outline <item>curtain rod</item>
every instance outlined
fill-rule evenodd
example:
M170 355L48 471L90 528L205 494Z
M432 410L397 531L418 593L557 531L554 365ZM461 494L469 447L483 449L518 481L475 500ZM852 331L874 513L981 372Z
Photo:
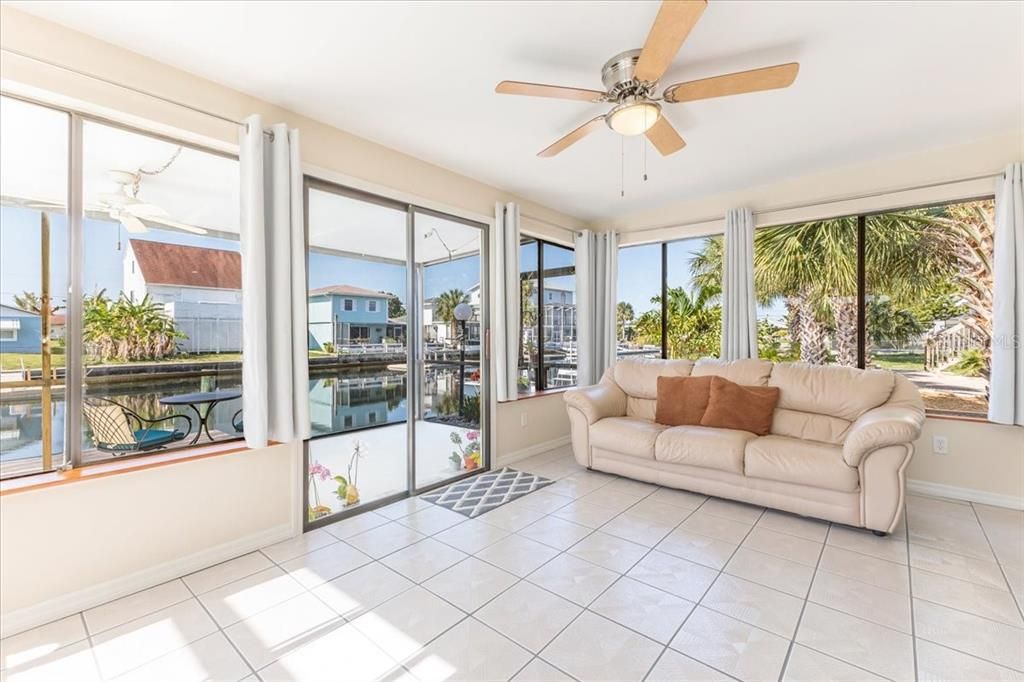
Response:
M574 236L578 235L580 231L569 228L529 214L521 213L519 218L523 219L523 218L562 230L567 232Z
M210 111L145 90L131 86L97 75L6 47L1 47L0 51L5 52L68 72L139 94L231 124L248 129L248 124L218 113ZM263 130L263 134L273 138L272 131Z
M767 208L754 212L754 216L783 211L824 206L831 204L902 193L985 179L993 179L1004 175L1003 171L992 173L888 190L872 192L855 195L851 195L809 203L785 205ZM645 227L633 230L621 230L620 234L627 235L667 229L689 227L711 222L725 221L725 216L721 215L682 223L672 223Z

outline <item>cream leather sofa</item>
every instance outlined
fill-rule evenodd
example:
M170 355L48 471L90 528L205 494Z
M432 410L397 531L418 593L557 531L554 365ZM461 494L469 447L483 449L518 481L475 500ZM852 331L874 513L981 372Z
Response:
M569 390L564 395L570 419L572 444L576 460L586 467L648 482L756 504L887 533L897 525L904 502L905 473L924 420L924 407L916 387L903 377L887 371L750 360L733 361L625 359L612 366L597 385ZM769 435L759 437L750 432L697 426L670 427L654 423L658 375L676 376L718 375L740 384L777 386L781 393Z

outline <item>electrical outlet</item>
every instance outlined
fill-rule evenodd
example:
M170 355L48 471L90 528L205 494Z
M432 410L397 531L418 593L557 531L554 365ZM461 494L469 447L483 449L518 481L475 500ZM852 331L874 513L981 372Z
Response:
M933 436L933 453L939 455L945 455L949 454L948 443L947 437L943 436Z
M520 419L521 427L525 428L527 426L528 422L527 414L525 411L521 412Z

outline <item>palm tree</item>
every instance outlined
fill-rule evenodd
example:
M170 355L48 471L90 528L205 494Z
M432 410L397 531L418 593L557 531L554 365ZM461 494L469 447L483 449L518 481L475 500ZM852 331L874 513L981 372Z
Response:
M801 361L823 365L829 358L828 336L832 334L839 364L853 366L857 363L856 297L857 293L857 228L855 219L842 218L758 229L755 233L755 290L762 306L781 299L785 302L791 337L799 344ZM953 269L950 250L938 234L949 231L947 220L933 212L916 210L870 217L866 224L866 277L872 288L899 300L912 300L933 285L949 277ZM720 281L724 256L720 237L706 239L703 251L691 262L695 283L705 286Z
M469 298L467 294L459 289L451 289L441 294L437 297L435 311L439 319L447 324L452 338L457 335L456 320L454 313L456 307L460 304L469 302Z
M674 287L667 290L666 321L667 349L670 358L713 356L719 352L721 332L721 306L710 304L720 293L716 287L699 288L691 294L681 287ZM641 315L634 327L637 340L644 345L659 345L661 341L661 296L654 296L650 301L658 307Z
M40 297L36 293L29 291L25 291L20 295L15 295L13 300L16 307L23 311L37 314L41 314L42 304ZM51 315L62 309L62 307L51 303L50 310Z

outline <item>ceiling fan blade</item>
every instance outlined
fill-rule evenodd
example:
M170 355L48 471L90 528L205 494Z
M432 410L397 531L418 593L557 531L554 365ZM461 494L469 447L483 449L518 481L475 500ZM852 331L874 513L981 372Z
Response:
M209 233L207 229L155 216L143 216L144 223L151 223L158 227L166 227L192 233L199 235L205 235Z
M116 217L119 221L129 233L146 233L148 230L144 223L137 217L129 213L121 212L119 213L111 213L112 217Z
M495 88L496 93L503 94L542 97L593 102L599 102L604 100L606 93L602 91L515 81L502 81Z
M799 71L798 62L778 65L728 74L672 85L663 92L664 101L673 103L693 101L766 90L785 88L793 83Z
M663 156L668 156L680 150L687 145L664 115L661 115L657 121L645 134L647 138Z
M553 157L595 130L603 123L605 116L601 115L583 124L537 154L539 157L546 158Z
M634 71L634 77L638 80L652 82L659 80L677 54L681 46L707 6L707 0L663 0L653 25L647 37Z

